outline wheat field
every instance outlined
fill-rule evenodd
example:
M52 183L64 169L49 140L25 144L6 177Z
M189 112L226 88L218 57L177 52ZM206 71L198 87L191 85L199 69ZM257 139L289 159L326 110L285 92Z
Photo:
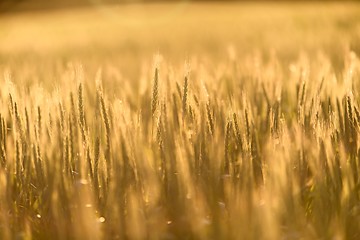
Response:
M360 16L360 6L354 3L340 4L256 4L187 4L177 5L157 4L136 8L132 5L117 9L74 9L78 22L71 12L66 10L50 13L22 13L0 16L0 179L0 239L280 239L360 239ZM104 11L109 18L102 18Z

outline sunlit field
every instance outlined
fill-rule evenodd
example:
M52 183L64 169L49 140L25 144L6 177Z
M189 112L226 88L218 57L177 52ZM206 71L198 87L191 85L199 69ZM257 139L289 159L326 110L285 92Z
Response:
M360 5L355 3L181 3L134 4L98 6L47 11L26 11L10 12L0 15L0 239L275 239L360 239Z

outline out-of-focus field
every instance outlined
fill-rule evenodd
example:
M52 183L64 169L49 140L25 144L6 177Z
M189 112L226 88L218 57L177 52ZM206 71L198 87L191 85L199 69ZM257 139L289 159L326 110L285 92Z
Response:
M318 3L238 3L224 3L192 4L184 2L171 4L136 4L96 7L43 12L5 14L0 20L1 51L10 52L29 51L50 52L65 50L83 50L88 48L95 49L99 47L138 50L182 52L194 53L202 51L209 53L222 51L221 45L227 42L233 43L244 49L258 48L266 51L269 47L285 52L293 53L302 48L313 50L318 50L319 45L323 48L339 46L348 42L355 44L359 39L360 6L355 3L332 3L328 4Z
M83 56L97 58L115 56L128 63L130 68L134 68L133 60L140 62L145 57L151 58L154 53L159 52L165 55L167 59L182 60L195 55L217 61L227 56L227 44L233 44L237 50L240 57L257 51L266 56L274 50L281 57L285 59L295 59L301 51L305 51L313 56L323 51L339 64L341 52L348 48L358 52L360 39L360 4L352 3L240 3L212 3L204 4L183 2L171 4L134 4L72 9L44 12L30 12L10 13L0 16L0 59L16 56L26 57L23 53L31 54L36 53L42 55L76 57Z
M360 5L356 3L209 3L199 4L182 2L177 4L136 4L67 9L48 12L8 12L0 17L0 239L270 239L360 239Z

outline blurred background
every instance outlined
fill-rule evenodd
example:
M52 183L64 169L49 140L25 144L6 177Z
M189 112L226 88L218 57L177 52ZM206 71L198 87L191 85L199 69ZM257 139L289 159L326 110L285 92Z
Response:
M168 3L173 2L254 2L258 0L219 0L158 0L1 0L0 3L1 10L4 12L7 11L15 11L36 10L55 9L71 7L78 7L91 6L105 4L126 4L143 3L166 2ZM259 2L279 2L284 0L262 0ZM290 0L287 2L303 2L310 1L312 0ZM329 2L332 0L322 0L322 2Z
M132 76L138 72L142 62L149 62L155 53L160 53L173 62L180 62L197 55L204 62L218 62L229 57L229 51L239 59L251 55L258 54L265 59L276 54L284 63L294 61L303 53L314 56L324 55L340 66L343 61L339 56L349 49L360 54L360 4L355 1L342 1L336 2L322 1L185 1L115 0L0 0L0 64L5 62L33 60L47 62L51 59L79 59L99 65L99 60L116 62L125 74Z

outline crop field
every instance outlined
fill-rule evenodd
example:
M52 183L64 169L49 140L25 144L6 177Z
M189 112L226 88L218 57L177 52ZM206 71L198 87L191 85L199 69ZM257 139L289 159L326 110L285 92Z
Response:
M0 239L230 239L335 239L360 239L360 4L350 2L344 3L197 3L182 2L169 4L165 3L98 6L62 10L6 13L0 16Z

